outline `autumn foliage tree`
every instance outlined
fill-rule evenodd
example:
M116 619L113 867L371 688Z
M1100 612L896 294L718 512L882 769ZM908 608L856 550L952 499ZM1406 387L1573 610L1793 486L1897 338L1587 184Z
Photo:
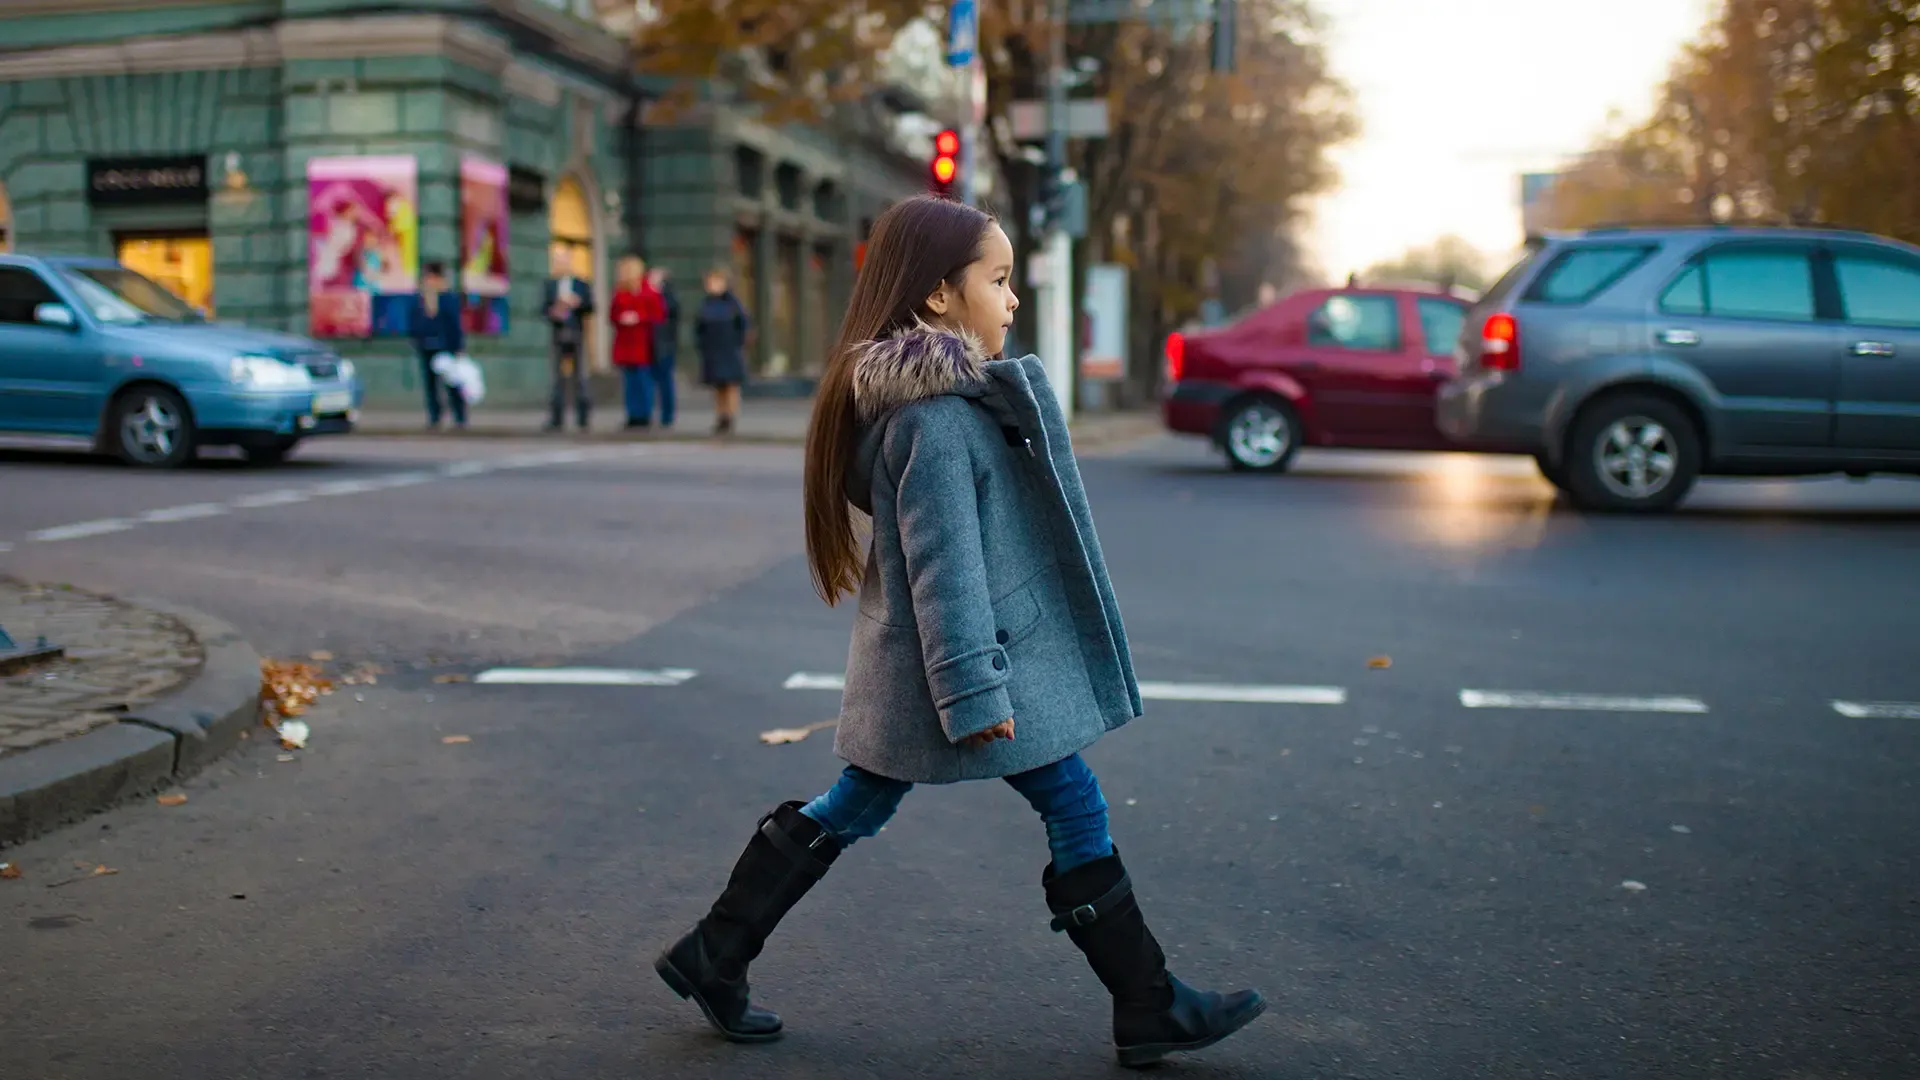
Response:
M1570 228L1602 223L1742 222L1847 226L1920 243L1920 80L1920 5L1908 0L1725 0L1713 22L1677 60L1651 117L1609 135L1553 185L1546 214L1555 227Z

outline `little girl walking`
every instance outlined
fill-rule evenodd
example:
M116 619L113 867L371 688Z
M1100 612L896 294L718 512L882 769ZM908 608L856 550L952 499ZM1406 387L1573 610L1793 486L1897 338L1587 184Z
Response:
M924 196L897 204L879 218L815 404L805 452L804 500L807 547L816 588L829 603L857 593L858 607L834 749L849 763L833 788L809 802L785 802L763 817L710 912L656 960L657 973L728 1039L752 1043L779 1037L781 1020L750 1003L747 970L783 916L818 882L847 847L880 831L914 784L1002 778L1031 804L1045 824L1052 858L1041 878L1053 930L1066 932L1111 994L1118 1061L1132 1067L1214 1044L1249 1023L1265 1009L1258 991L1199 992L1171 976L1108 832L1107 803L1079 751L1143 713L1128 646L1062 413L1037 358L997 359L1018 303L1009 285L1015 254L999 225L976 208ZM863 559L852 510L871 517L871 543Z

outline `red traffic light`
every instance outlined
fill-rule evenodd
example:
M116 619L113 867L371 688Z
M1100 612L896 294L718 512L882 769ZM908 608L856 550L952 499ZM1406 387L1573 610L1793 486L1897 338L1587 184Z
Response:
M958 153L960 145L959 135L951 129L940 132L936 137L935 142L936 153L943 157L951 157Z

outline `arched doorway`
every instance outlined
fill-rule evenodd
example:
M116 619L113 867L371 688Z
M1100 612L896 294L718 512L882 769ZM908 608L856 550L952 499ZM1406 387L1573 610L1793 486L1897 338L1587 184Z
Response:
M13 243L11 210L4 183L0 183L0 253L6 253L12 251Z
M601 272L605 259L598 213L590 190L577 175L567 175L557 184L550 205L550 231L553 250L565 254L571 274L593 286L598 309L604 313L607 304ZM597 315L586 326L585 351L593 371L610 371L609 344L600 329L601 318Z

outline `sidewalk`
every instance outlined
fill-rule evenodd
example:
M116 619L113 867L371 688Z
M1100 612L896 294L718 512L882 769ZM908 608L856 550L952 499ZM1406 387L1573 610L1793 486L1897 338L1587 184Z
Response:
M63 650L59 655L13 663L0 654L0 845L17 842L188 774L233 745L258 718L261 661L230 626L197 612L157 602L134 603L65 586L32 585L0 577L0 626L21 650L31 650L42 640Z
M712 431L714 415L710 398L705 395L687 395L693 400L684 400L671 430L626 431L624 414L618 405L596 405L590 430L584 434L570 424L563 433L550 433L551 438L638 441L715 441ZM734 432L726 441L767 444L803 444L813 402L807 398L749 398L744 401ZM1157 412L1148 410L1087 414L1072 421L1075 446L1083 450L1151 435L1162 429ZM463 433L445 425L438 435L449 438L487 438L541 436L549 417L544 409L490 409L484 404L472 410L469 426ZM431 437L422 411L375 409L362 411L355 431L367 435Z

